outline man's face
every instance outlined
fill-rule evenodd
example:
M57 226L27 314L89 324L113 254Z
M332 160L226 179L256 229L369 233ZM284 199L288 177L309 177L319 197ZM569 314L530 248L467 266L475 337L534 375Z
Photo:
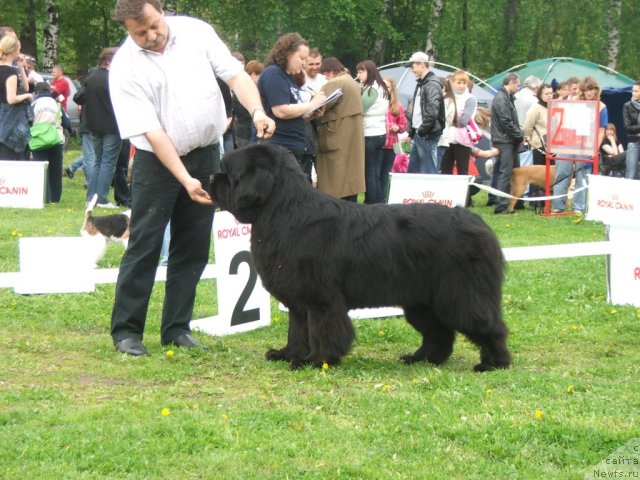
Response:
M62 72L60 68L58 67L54 67L52 70L52 77L55 79L57 79L61 77L62 76Z
M426 75L428 71L428 67L425 63L419 62L413 62L411 68L412 71L416 77L417 78L422 78Z
M313 57L309 56L306 61L306 65L305 70L309 78L314 79L318 75L322 61L322 57L320 56Z
M142 20L138 21L131 19L125 19L124 25L132 39L139 47L149 50L161 53L163 52L168 40L168 26L164 18L163 12L158 12L152 5L147 3L142 10Z
M509 93L512 94L516 93L519 89L520 87L520 79L515 79L517 80L513 80L507 84L506 88Z

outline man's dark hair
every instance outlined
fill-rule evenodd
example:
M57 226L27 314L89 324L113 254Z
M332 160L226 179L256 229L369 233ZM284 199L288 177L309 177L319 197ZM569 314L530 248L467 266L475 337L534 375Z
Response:
M345 67L337 58L333 57L329 57L322 61L320 69L320 73L324 74L328 72L331 72L335 74L341 73L345 73Z
M158 0L118 0L114 9L113 18L123 25L126 19L130 19L139 22L143 19L142 11L146 3L149 4L155 8L159 12L163 12L162 3Z
M520 79L519 75L515 73L511 72L506 75L503 80L503 86L505 86L514 81L516 81Z

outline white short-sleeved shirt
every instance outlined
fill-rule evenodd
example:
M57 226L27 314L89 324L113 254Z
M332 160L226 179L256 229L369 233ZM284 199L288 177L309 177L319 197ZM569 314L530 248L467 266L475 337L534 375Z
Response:
M128 36L111 63L109 77L110 93L121 137L130 139L134 147L147 151L154 151L144 135L150 131L162 129L168 134L178 154L182 156L195 149L216 143L225 130L226 116L223 98L216 81L216 75L226 82L242 70L242 65L233 56L211 26L200 20L180 16L165 18L169 29L168 42L163 54L143 49Z

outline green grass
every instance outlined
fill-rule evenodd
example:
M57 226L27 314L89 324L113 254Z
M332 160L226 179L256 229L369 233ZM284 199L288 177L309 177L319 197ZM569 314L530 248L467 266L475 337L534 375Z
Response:
M263 352L286 342L287 317L273 308L273 326L252 332L219 338L195 334L210 350L197 352L176 349L171 358L159 344L159 319L164 285L158 284L151 299L145 341L151 355L139 359L115 353L108 330L115 286L100 284L92 294L18 296L10 289L0 290L0 478L162 479L167 478L304 479L391 478L395 479L582 478L585 472L631 439L639 437L640 323L637 308L607 304L603 256L509 263L504 291L504 317L511 330L512 369L477 375L470 370L478 359L477 349L459 336L451 360L439 369L425 364L404 366L396 359L418 347L419 337L403 319L356 320L357 341L341 366L324 371L309 369L293 372L283 363L265 362ZM82 174L65 181L62 202L39 211L2 210L0 218L0 270L18 271L18 236L77 236L84 209ZM570 217L542 218L528 211L512 216L494 216L478 193L475 210L494 228L504 247L603 240L604 226ZM194 315L199 318L215 314L215 280L201 282ZM100 267L116 267L123 248L113 245Z

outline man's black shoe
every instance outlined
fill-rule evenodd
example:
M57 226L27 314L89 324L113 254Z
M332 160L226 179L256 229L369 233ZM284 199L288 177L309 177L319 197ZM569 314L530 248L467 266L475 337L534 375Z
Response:
M147 355L148 351L147 350L140 340L132 338L127 338L115 343L115 346L118 352L124 353L135 356Z
M74 177L74 172L69 168L71 167L67 167L64 171L64 176L70 179L73 179Z
M191 348L201 348L206 350L208 347L205 346L196 341L189 333L184 333L179 336L170 342L169 343L178 347Z

